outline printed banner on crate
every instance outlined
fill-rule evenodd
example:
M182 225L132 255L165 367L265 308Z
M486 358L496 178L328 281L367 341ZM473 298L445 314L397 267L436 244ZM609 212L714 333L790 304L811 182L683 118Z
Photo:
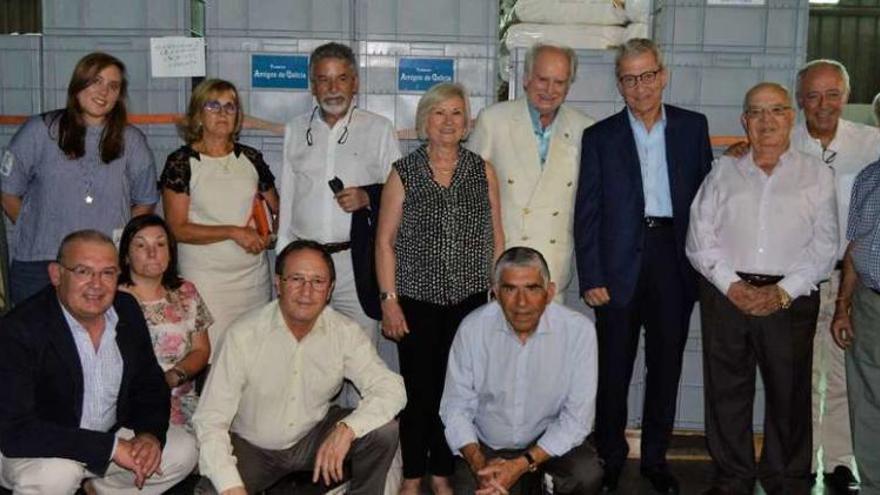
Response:
M308 89L308 56L302 55L259 55L253 54L251 61L251 88L258 88Z
M425 91L429 89L434 85L438 83L454 81L454 60L448 59L406 58L401 58L399 62L398 71L398 90L403 91Z
M179 77L202 77L206 75L205 56L205 43L203 38L183 37L159 37L150 39L151 72L152 78Z

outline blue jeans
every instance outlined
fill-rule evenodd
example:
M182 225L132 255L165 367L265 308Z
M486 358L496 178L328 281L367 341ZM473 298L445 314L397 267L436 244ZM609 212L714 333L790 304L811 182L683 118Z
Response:
M10 294L13 305L17 305L41 290L50 283L48 272L48 266L52 260L40 261L21 261L13 260L11 264L9 277L10 283Z

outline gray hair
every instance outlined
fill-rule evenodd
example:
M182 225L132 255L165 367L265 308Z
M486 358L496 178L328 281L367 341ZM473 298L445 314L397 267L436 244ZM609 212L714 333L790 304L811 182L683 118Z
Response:
M623 59L630 57L641 55L645 53L651 53L654 57L660 70L665 68L662 53L654 41L646 38L633 38L618 47L615 59L615 73L619 75L620 64Z
M314 69L319 62L325 59L338 59L347 63L350 67L354 75L357 76L358 70L357 61L351 48L342 44L334 42L330 42L319 46L312 52L309 61L309 75L310 79L314 79Z
M880 93L878 93L873 100L873 104L872 104L875 121L878 126L880 126Z
M845 93L849 96L850 90L850 78L846 67L841 63L835 60L829 59L817 59L807 63L798 70L796 77L796 94L799 98L802 94L802 82L807 73L812 70L823 67L831 68L837 72L843 81Z
M90 242L106 244L112 247L115 251L116 247L112 239L107 235L100 231L92 229L85 229L72 232L66 235L60 243L56 256L56 262L60 263L65 261L65 256L71 244L78 242Z
M540 252L532 248L523 246L514 246L504 251L496 262L493 279L495 284L499 283L504 270L510 267L530 267L537 268L541 275L544 287L548 286L551 280L549 269L546 260Z
M566 46L542 42L538 42L530 47L526 53L524 63L524 71L525 79L531 78L534 63L538 55L544 51L558 51L567 57L569 66L569 85L575 81L578 67L578 58L576 52L571 48Z
M749 101L754 94L760 90L765 89L774 89L782 93L783 93L788 105L791 106L792 102L790 91L783 85L775 82L765 81L757 84L750 88L746 93L743 100L742 107L743 114L747 112L749 107Z
M470 110L468 93L465 87L459 83L440 83L431 87L420 99L417 106L416 117L416 128L419 139L423 140L427 140L427 132L426 128L427 124L428 116L435 106L452 98L456 97L461 98L464 104L464 111L466 122L466 129L465 134L462 139L466 139L469 133L470 119Z

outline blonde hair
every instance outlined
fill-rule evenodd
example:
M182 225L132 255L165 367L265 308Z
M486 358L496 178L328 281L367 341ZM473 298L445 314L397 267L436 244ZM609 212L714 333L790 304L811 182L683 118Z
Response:
M426 140L427 136L426 128L428 116L434 107L443 102L456 97L462 99L464 106L464 114L466 121L466 130L462 140L466 139L469 133L470 115L469 99L466 88L461 83L441 83L433 86L421 97L417 106L416 117L416 128L419 139Z
M188 145L200 141L203 135L203 129L200 117L204 105L215 94L229 91L233 93L237 109L233 133L230 141L237 141L241 130L243 118L243 111L238 92L234 84L228 81L220 79L206 79L196 86L191 96L186 115L182 119L178 127L178 131L181 137Z

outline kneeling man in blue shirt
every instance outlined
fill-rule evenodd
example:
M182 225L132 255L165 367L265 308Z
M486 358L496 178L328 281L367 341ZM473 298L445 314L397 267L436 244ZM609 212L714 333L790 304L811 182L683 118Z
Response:
M602 472L595 450L587 439L593 425L596 393L597 361L595 327L585 316L552 301L556 290L543 256L536 250L524 247L513 247L504 252L495 265L494 288L497 300L474 311L462 323L452 345L440 411L448 444L468 462L476 486L466 492L484 495L508 493L527 472L542 470L553 477L554 493L591 494L599 491Z

